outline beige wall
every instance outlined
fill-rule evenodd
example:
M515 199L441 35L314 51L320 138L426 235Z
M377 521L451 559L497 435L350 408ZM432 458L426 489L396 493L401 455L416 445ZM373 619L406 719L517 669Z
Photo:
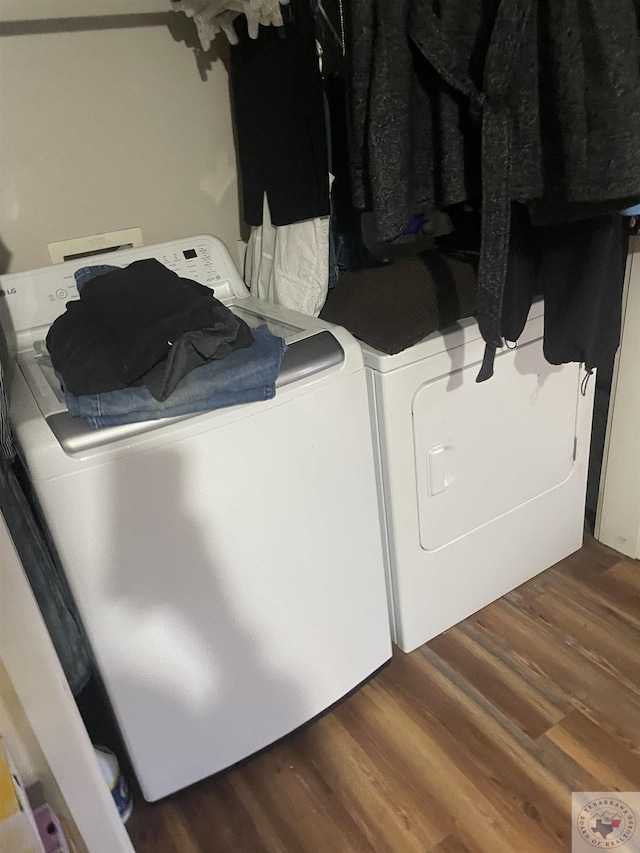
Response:
M239 228L236 167L224 46L205 55L197 51L194 24L181 14L168 13L44 23L0 23L0 239L11 258L0 257L0 272L21 270L49 264L48 242L139 226L146 244L204 232L220 235L235 257Z

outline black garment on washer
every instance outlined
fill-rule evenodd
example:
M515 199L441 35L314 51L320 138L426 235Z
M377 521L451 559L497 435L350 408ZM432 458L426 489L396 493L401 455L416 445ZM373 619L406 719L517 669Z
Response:
M118 390L131 385L145 385L157 400L166 400L186 373L210 360L223 358L235 349L252 346L253 339L247 325L214 297L211 289L194 281L180 277L155 259L146 259L96 277L82 288L80 299L69 302L65 313L56 319L49 330L46 341L54 368L62 378L65 389L78 396Z
M266 191L273 225L283 225L330 214L327 143L322 85L315 44L314 21L308 0L291 0L291 4L282 8L284 27L260 27L257 40L248 36L246 17L241 15L234 21L240 44L231 47L231 90L237 138L245 222L251 226L261 225L263 216L263 198Z
M503 302L501 331L507 341L516 341L522 333L533 298L542 293L545 302L544 355L551 364L582 362L588 370L605 365L617 351L620 339L622 296L628 239L625 219L618 214L606 215L581 221L545 226L532 225L526 205L512 203L509 257Z

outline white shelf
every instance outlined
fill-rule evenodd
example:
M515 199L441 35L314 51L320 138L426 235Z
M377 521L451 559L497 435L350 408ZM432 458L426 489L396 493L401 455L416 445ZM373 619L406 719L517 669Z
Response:
M0 0L0 22L6 22L96 17L165 12L171 11L169 0Z

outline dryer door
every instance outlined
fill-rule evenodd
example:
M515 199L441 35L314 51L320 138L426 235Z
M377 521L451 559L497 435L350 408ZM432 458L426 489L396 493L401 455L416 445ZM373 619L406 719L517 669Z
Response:
M576 364L559 367L547 364L542 357L542 342L537 340L497 356L495 374L488 382L476 384L477 364L426 383L416 392L412 406L421 547L429 551L440 548L566 481L574 468L575 432L580 367Z

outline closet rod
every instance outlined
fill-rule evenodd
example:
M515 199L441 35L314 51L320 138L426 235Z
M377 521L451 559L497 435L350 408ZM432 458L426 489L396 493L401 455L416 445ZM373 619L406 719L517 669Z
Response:
M9 22L97 17L134 14L166 12L170 11L170 6L167 0L0 0L0 22Z

